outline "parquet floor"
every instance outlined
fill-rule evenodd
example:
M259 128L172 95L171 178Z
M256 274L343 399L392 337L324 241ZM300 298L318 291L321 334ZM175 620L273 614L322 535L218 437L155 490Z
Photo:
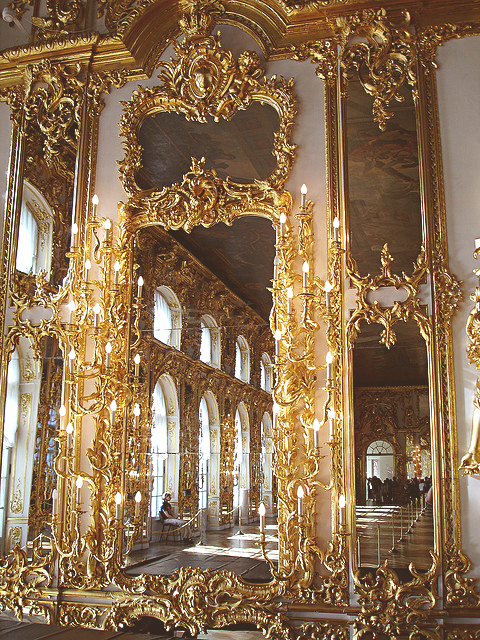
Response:
M415 565L416 569L425 570L431 566L432 560L428 551L434 547L434 536L432 511L428 506L425 510L389 505L387 506L357 506L357 552L360 551L360 567L377 567L387 559L390 567L407 569L412 561Z

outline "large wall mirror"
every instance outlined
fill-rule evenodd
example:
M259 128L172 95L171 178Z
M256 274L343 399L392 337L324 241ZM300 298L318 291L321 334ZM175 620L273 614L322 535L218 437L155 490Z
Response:
M352 421L355 473L355 538L352 547L360 572L366 573L388 562L403 583L415 578L408 568L412 561L415 569L425 572L433 566L429 551L435 551L432 476L432 434L431 397L428 308L413 300L421 286L426 284L426 266L423 248L425 241L425 223L422 214L417 127L418 120L411 88L405 83L398 92L398 103L380 128L372 113L372 98L360 63L361 75L352 70L348 78L348 97L345 102L345 129L347 156L349 244L348 271L351 285L356 288L361 301L349 320L352 354Z
M166 231L159 226L147 227L138 232L135 241L134 261L145 281L142 338L135 350L148 365L142 370L145 404L152 407L150 423L142 426L146 434L137 450L129 448L125 473L129 480L127 494L132 496L139 490L145 496L144 523L126 559L129 574L141 573L170 574L181 566L197 566L203 569L231 569L248 581L269 580L271 576L258 544L260 503L265 506L265 522L269 535L269 554L276 555L276 521L277 497L275 488L272 401L274 349L270 320L272 301L270 292L275 252L275 232L269 219L252 216L238 218L231 226L220 223L209 229L195 227L190 233ZM165 505L166 494L171 510L169 514Z
M65 333L71 328L59 312L59 303L68 299L66 286L74 215L74 189L78 174L78 157L84 81L75 74L60 67L55 70L47 62L29 68L26 74L24 107L21 117L14 119L9 192L7 208L10 218L5 225L4 250L9 252L9 268L4 274L7 294L5 299L2 361L7 368L2 380L0 395L4 420L1 470L0 504L1 552L8 555L17 544L30 558L47 554L52 550L52 511L57 491L60 424L66 414L64 404L64 357Z
M164 64L163 83L152 91L138 92L126 106L121 128L126 142L126 160L122 165L123 184L130 196L122 215L132 249L132 300L136 293L138 276L143 282L142 310L132 328L130 360L137 358L139 386L136 402L141 408L141 418L134 423L125 441L122 500L131 504L123 510L122 561L130 577L140 574L171 575L180 567L230 570L247 582L269 582L278 557L277 516L278 505L273 402L272 393L276 382L274 341L272 331L272 292L279 214L276 208L291 162L293 148L288 141L293 115L293 100L289 85L281 78L268 86L262 82L258 56L252 52L241 54L239 67L229 52L221 49L218 35L178 48L179 60ZM176 66L183 68L189 63L181 96L170 89ZM261 531L264 535L269 562L265 561L259 542ZM141 496L141 506L134 509L132 496ZM234 77L231 93L224 91Z

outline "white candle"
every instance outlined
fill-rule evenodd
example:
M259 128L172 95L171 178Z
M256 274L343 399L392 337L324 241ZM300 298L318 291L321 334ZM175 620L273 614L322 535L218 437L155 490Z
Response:
M280 350L280 342L282 335L280 329L276 329L275 334L274 332L275 346L275 355L279 356Z
M292 313L292 304L293 294L293 289L292 287L288 287L287 292L287 313L290 314Z
M117 408L117 404L115 400L116 399L113 399L110 405L110 417L111 425L114 426L115 424L115 415Z
M327 280L325 283L324 287L325 291L325 303L327 308L331 306L330 294L332 287L331 283Z
M69 368L70 374L73 374L74 362L76 355L76 354L73 347L69 353Z
M274 280L276 281L278 277L278 272L279 260L278 256L275 256L274 263Z
M135 427L138 428L139 422L140 412L141 414L140 407L140 406L137 402L134 407L133 413L135 418Z
M330 407L327 412L329 424L329 431L330 439L333 439L334 435L335 417L335 413L334 409Z
M278 404L274 402L272 407L273 423L273 428L276 429L278 421L279 406Z
M326 355L327 375L327 380L331 380L332 378L332 370L333 356L329 350Z
M306 200L307 188L306 184L303 184L301 188L301 207L304 208L305 208L306 204Z
M122 498L120 491L115 494L116 515L116 519L119 520L120 518L120 509Z
M120 268L120 264L118 260L117 259L114 265L114 285L118 285L119 274Z
M108 369L110 366L111 356L112 350L112 346L110 342L107 342L105 347L106 355L106 368Z
M142 495L141 495L140 491L137 491L135 495L135 519L137 519L138 521L140 507L140 503L142 499Z
M303 504L304 490L302 485L299 485L297 489L297 508L298 516L301 517L303 516Z
M141 299L143 286L144 284L144 280L142 276L141 275L138 279L137 286L137 297Z
M94 217L96 216L97 208L99 201L98 195L96 194L94 194L92 198L92 207L93 205L92 212L92 216Z
M345 497L342 493L339 498L339 522L340 526L344 526L345 524L345 508L346 502Z
M260 517L260 521L259 525L260 533L263 534L265 530L265 519L266 509L265 505L262 501L259 506L258 512Z
M338 217L335 217L333 221L334 237L334 241L337 242L339 241L339 232L340 222Z
M67 412L66 407L62 404L59 409L59 415L60 417L64 417L65 416Z
M284 212L282 212L280 216L280 237L283 238L285 233L285 226L287 219L287 218Z
M57 512L58 502L58 492L56 488L54 488L52 492L52 517L56 516Z
M319 447L319 434L320 424L317 418L315 418L313 422L314 442L314 447L317 448Z
M79 475L76 480L76 490L77 488L76 495L76 501L78 505L81 501L81 490L83 486L83 478Z
M67 441L67 448L70 449L72 448L72 438L74 430L73 426L71 422L69 422L66 427Z
M478 239L475 239L475 250L479 249L480 247L480 238L476 238Z
M308 286L308 281L309 265L307 261L304 261L302 268L303 276L303 287L305 290Z
M87 258L85 262L85 281L88 282L89 272L89 271L91 268L91 263L90 259Z
M135 378L137 378L139 377L140 365L140 361L141 359L139 354L136 354L134 358L134 363L135 367L134 372Z
M94 316L94 328L98 328L101 310L100 304L96 303L93 308Z
M74 299L70 300L67 306L70 312L69 320L69 324L72 324L72 320L73 314L76 308L76 305Z
M78 227L77 223L73 223L72 226L71 230L72 240L72 244L75 245L76 241L76 236L78 233Z
M111 226L112 226L111 220L108 218L106 218L103 224L103 225L105 232L104 238L105 244L109 242Z

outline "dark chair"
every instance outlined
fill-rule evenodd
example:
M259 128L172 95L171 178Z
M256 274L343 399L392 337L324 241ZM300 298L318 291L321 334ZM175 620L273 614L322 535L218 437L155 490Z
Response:
M163 511L159 511L159 517L162 528L160 532L160 541L165 534L165 541L169 541L168 540L169 535L172 535L174 542L177 534L179 540L181 533L176 524L166 522L167 518Z

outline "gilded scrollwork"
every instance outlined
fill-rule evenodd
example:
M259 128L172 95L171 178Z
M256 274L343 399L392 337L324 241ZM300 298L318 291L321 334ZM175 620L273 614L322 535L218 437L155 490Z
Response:
M362 322L381 324L384 328L381 334L381 341L389 349L396 341L396 336L393 327L396 322L414 319L417 323L421 333L428 343L429 337L429 319L421 307L418 296L419 286L427 271L427 261L424 248L422 248L413 269L412 273L408 275L404 273L400 276L392 272L393 259L389 252L387 243L381 251L381 273L375 276L368 275L363 277L359 275L356 263L352 255L347 253L347 271L352 283L357 290L357 307L350 317L347 326L347 333L349 345L353 346ZM392 307L381 307L377 301L369 302L368 296L379 288L391 286L397 290L404 289L408 295L404 302L396 301Z
M129 103L125 104L125 111L121 121L121 127L126 155L120 166L124 188L129 195L128 211L123 213L128 220L138 218L137 226L149 223L161 213L163 226L174 229L183 228L187 230L198 223L208 227L222 220L228 224L243 211L253 210L257 204L269 198L273 205L278 206L276 195L282 187L291 168L294 156L294 147L289 137L295 112L292 82L280 78L265 79L257 53L249 51L242 53L237 61L230 52L222 48L219 35L203 36L203 30L210 26L210 21L203 25L198 35L198 25L192 28L191 20L185 20L182 26L186 36L182 42L172 41L178 58L161 63L160 86L137 90ZM138 141L138 127L147 116L160 111L176 111L184 114L187 120L205 122L207 118L230 120L239 109L246 109L254 100L271 104L280 114L280 129L275 135L273 152L277 159L276 168L266 180L243 184L237 183L230 179L220 179L214 171L205 171L203 158L192 158L191 168L180 183L152 192L142 192L136 184L135 173L141 166L141 147Z
M354 66L357 70L360 81L365 91L374 98L373 107L374 121L378 123L381 130L385 129L387 120L394 114L388 109L392 101L403 102L400 90L406 81L414 88L416 84L415 67L416 62L415 37L410 28L410 15L405 11L398 23L388 19L385 9L367 9L361 13L346 17L337 18L337 35L342 46L340 57L346 81L349 67Z
M416 571L412 562L409 568L413 578L410 582L400 583L398 576L388 565L388 560L376 570L375 575L369 572L364 575L358 571L354 576L355 590L358 594L361 611L354 623L355 637L360 638L366 635L381 636L394 640L406 632L411 640L420 632L432 640L440 639L435 620L428 617L437 603L436 582L440 566L438 556L431 551L432 564L429 570L421 574Z

